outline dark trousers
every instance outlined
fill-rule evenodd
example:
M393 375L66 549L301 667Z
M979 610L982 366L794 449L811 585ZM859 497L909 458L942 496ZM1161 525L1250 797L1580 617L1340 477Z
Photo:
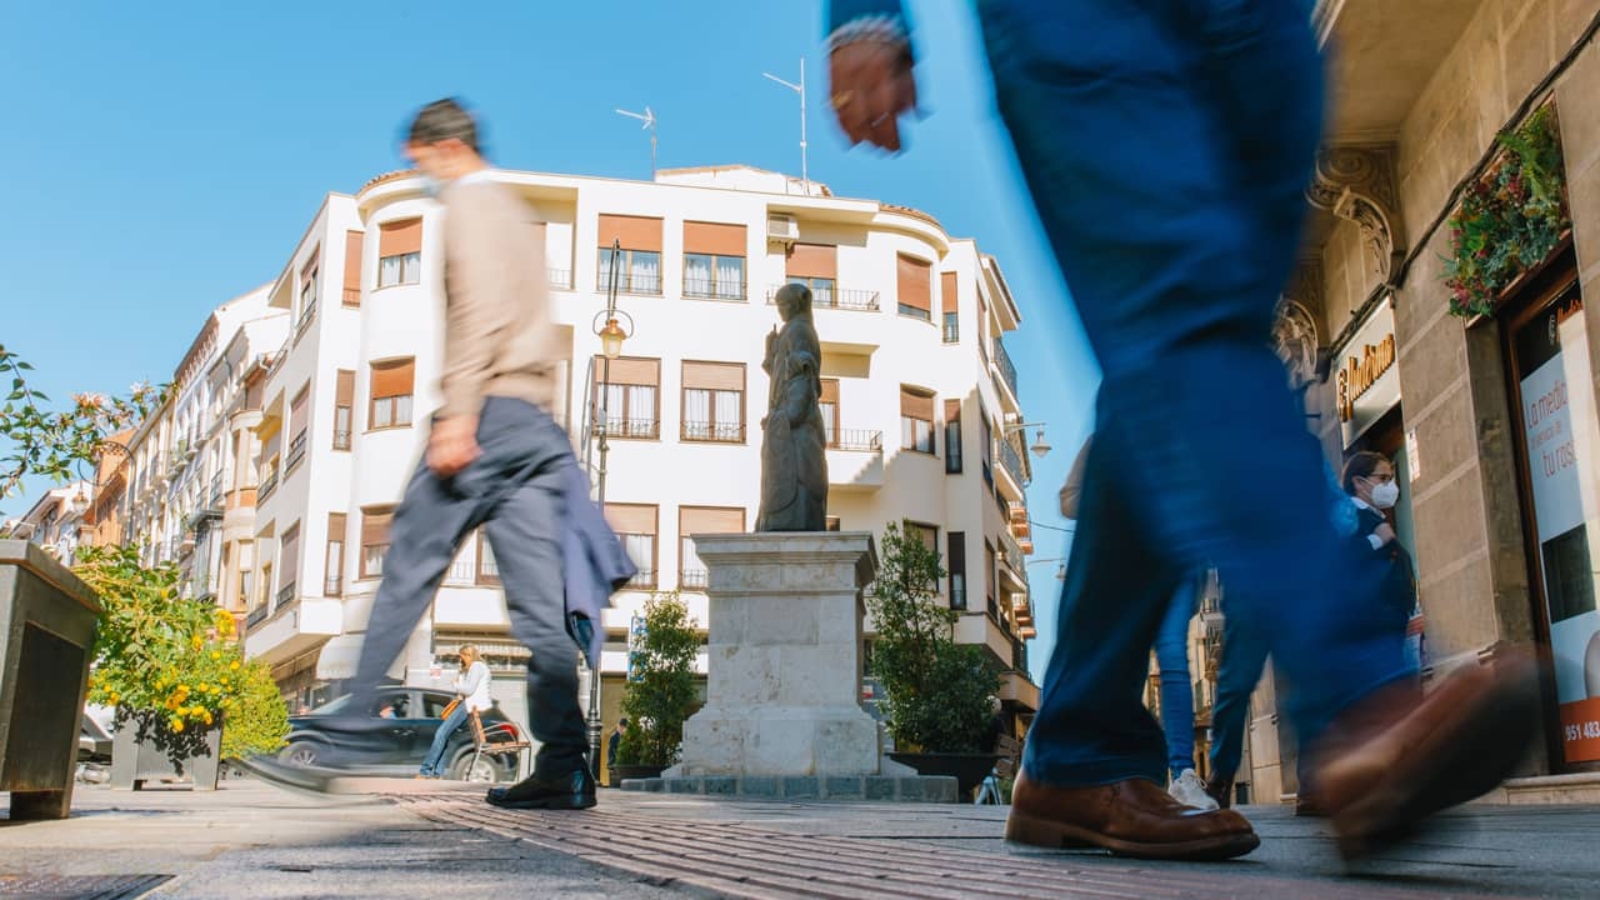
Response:
M1236 610L1257 625L1295 685L1290 709L1300 735L1315 735L1338 710L1399 674L1366 625L1338 621L1335 537L1327 512L1321 457L1270 344L1271 317L1295 258L1323 112L1323 75L1306 0L1074 0L1068 3L980 0L997 99L1038 211L1104 375L1053 653L1022 765L1032 779L1065 786L1102 784L1137 777L1162 783L1167 760L1161 730L1141 705L1150 648L1176 582L1209 563L1217 568Z
M388 552L351 692L360 700L374 691L429 608L461 542L477 527L485 527L506 596L513 636L531 651L528 669L529 730L541 744L535 762L535 774L555 778L583 767L587 749L584 722L578 702L578 648L565 626L562 530L564 526L563 469L576 464L565 432L546 412L520 400L492 397L485 402L477 435L481 456L451 479L440 479L421 462L393 518ZM352 710L370 706L358 701Z

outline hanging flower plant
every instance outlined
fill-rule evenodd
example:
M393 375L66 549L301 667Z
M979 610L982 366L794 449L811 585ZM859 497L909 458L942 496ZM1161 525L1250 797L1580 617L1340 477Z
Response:
M1450 312L1465 317L1492 313L1503 290L1519 276L1548 258L1572 227L1566 197L1562 151L1555 108L1546 106L1533 113L1522 126L1497 137L1503 153L1487 172L1467 189L1457 212L1448 221L1452 255L1446 261L1445 284L1451 291Z

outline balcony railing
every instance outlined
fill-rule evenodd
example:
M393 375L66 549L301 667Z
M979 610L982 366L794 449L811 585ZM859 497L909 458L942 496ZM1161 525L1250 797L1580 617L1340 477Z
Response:
M996 448L996 456L1018 486L1026 486L1028 483L1024 476L1025 468L1021 457L1012 441L1003 439L995 440Z
M679 586L681 590L705 590L708 585L708 571L703 569L687 569L680 572Z
M943 314L942 335L943 343L958 343L960 339L959 320L959 313L948 312Z
M660 437L660 421L655 418L628 418L608 416L604 421L607 437L620 438L655 439Z
M279 476L275 467L260 484L257 495L258 504L265 501L276 489L278 485Z
M745 284L742 280L732 281L702 276L693 276L686 273L683 278L683 294L686 298L718 300L736 302L744 302L746 294Z
M206 506L210 509L220 509L223 504L223 475L219 472L213 476L210 483Z
M452 564L446 575L445 583L455 585L470 585L474 583L476 578L476 566L471 560L458 560Z
M297 582L290 582L280 588L275 597L276 608L281 609L293 600L297 586Z
M573 289L573 272L569 269L556 269L552 268L548 270L548 282L550 287L567 290Z
M325 577L324 592L324 597L337 597L342 595L342 576L338 575Z
M821 308L860 311L879 311L879 292L866 290L841 290L835 289L813 290L813 309ZM767 295L767 303L774 306L777 290L783 285L776 285L769 288Z
M480 558L477 570L478 584L500 584L500 578L498 566L496 561Z
M621 293L640 295L660 295L662 291L662 282L659 273L621 271L617 277L617 290ZM610 287L610 275L607 267L602 266L597 273L597 286L599 291L608 291Z
M882 452L882 431L849 429L845 429L835 433L834 440L826 445L831 449L862 452Z
M704 422L685 421L683 424L681 438L687 441L719 442L728 443L743 443L745 439L745 427L743 423L731 423L727 424Z
M640 568L633 578L628 581L627 586L631 588L640 589L655 589L657 581L654 569Z
M993 348L993 360L1000 373L1014 396L1019 397L1017 386L1017 376L1015 367L1003 345L1001 339L997 337L992 340Z
M263 603L250 610L246 618L246 627L249 628L259 624L266 619L270 611L269 605Z
M314 299L307 303L296 324L296 337L302 335L315 317L317 305Z
M336 430L333 441L333 449L338 450L351 450L351 443L352 433L350 429Z
M307 433L302 430L291 440L285 466L286 471L293 469L304 458L307 441Z

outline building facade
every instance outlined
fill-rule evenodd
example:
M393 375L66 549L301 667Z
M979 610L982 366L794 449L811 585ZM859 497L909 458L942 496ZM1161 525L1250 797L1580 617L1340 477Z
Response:
M1281 311L1277 343L1304 395L1309 419L1336 467L1355 450L1373 449L1394 457L1402 486L1395 527L1417 566L1425 679L1490 659L1504 643L1534 641L1552 650L1555 681L1546 685L1544 741L1520 774L1505 791L1512 800L1600 795L1600 610L1595 607L1600 531L1600 443L1594 387L1600 374L1600 315L1584 302L1600 285L1600 52L1594 41L1600 13L1598 0L1481 0L1396 4L1367 0L1323 1L1315 19L1332 59L1333 111L1310 200L1313 226ZM1522 275L1494 287L1483 308L1468 316L1452 314L1454 242L1482 223L1453 220L1466 204L1497 197L1524 204L1534 189L1510 176L1507 133L1527 132L1541 121L1553 122L1571 225L1548 252L1522 256ZM1295 792L1293 743L1283 731L1270 678L1255 697L1252 731L1257 799L1270 800ZM1468 261L1524 250L1513 238L1495 238Z
M641 571L606 614L603 707L609 730L625 673L629 626L651 591L679 591L702 627L706 624L705 572L691 535L748 531L758 509L760 422L768 403L764 340L779 322L772 294L787 281L809 284L822 348L831 528L880 532L889 521L909 520L947 559L942 599L963 612L957 638L986 648L1006 679L1001 698L1023 727L1038 703L1027 674L1026 642L1034 633L1024 556L1031 552L1024 490L1030 478L1016 374L1002 341L1022 320L997 262L919 211L833 196L820 186L799 194L785 176L738 167L661 172L654 183L501 171L494 175L521 193L541 218L560 347L557 416L593 477L604 467L605 511ZM315 703L351 674L383 566L389 518L420 456L442 364L441 210L408 172L370 181L356 196L330 194L266 298L295 325L261 377L260 423L255 426L253 560L245 594L248 654L271 663L296 702ZM395 674L425 679L466 640L483 647L497 675L494 689L509 715L523 717L521 649L511 640L491 548L481 534L468 537ZM614 242L620 245L618 303L629 334L619 359L603 360L600 339ZM602 460L596 436L602 408L609 447Z

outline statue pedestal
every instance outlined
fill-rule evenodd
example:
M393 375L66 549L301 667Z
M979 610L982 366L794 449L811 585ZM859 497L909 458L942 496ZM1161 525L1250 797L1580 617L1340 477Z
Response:
M875 576L876 556L870 533L784 532L696 537L696 550L708 569L709 645L707 704L686 723L681 761L658 778L624 782L624 789L752 796L955 801L954 778L925 778L883 756L878 723L861 708L863 589Z

